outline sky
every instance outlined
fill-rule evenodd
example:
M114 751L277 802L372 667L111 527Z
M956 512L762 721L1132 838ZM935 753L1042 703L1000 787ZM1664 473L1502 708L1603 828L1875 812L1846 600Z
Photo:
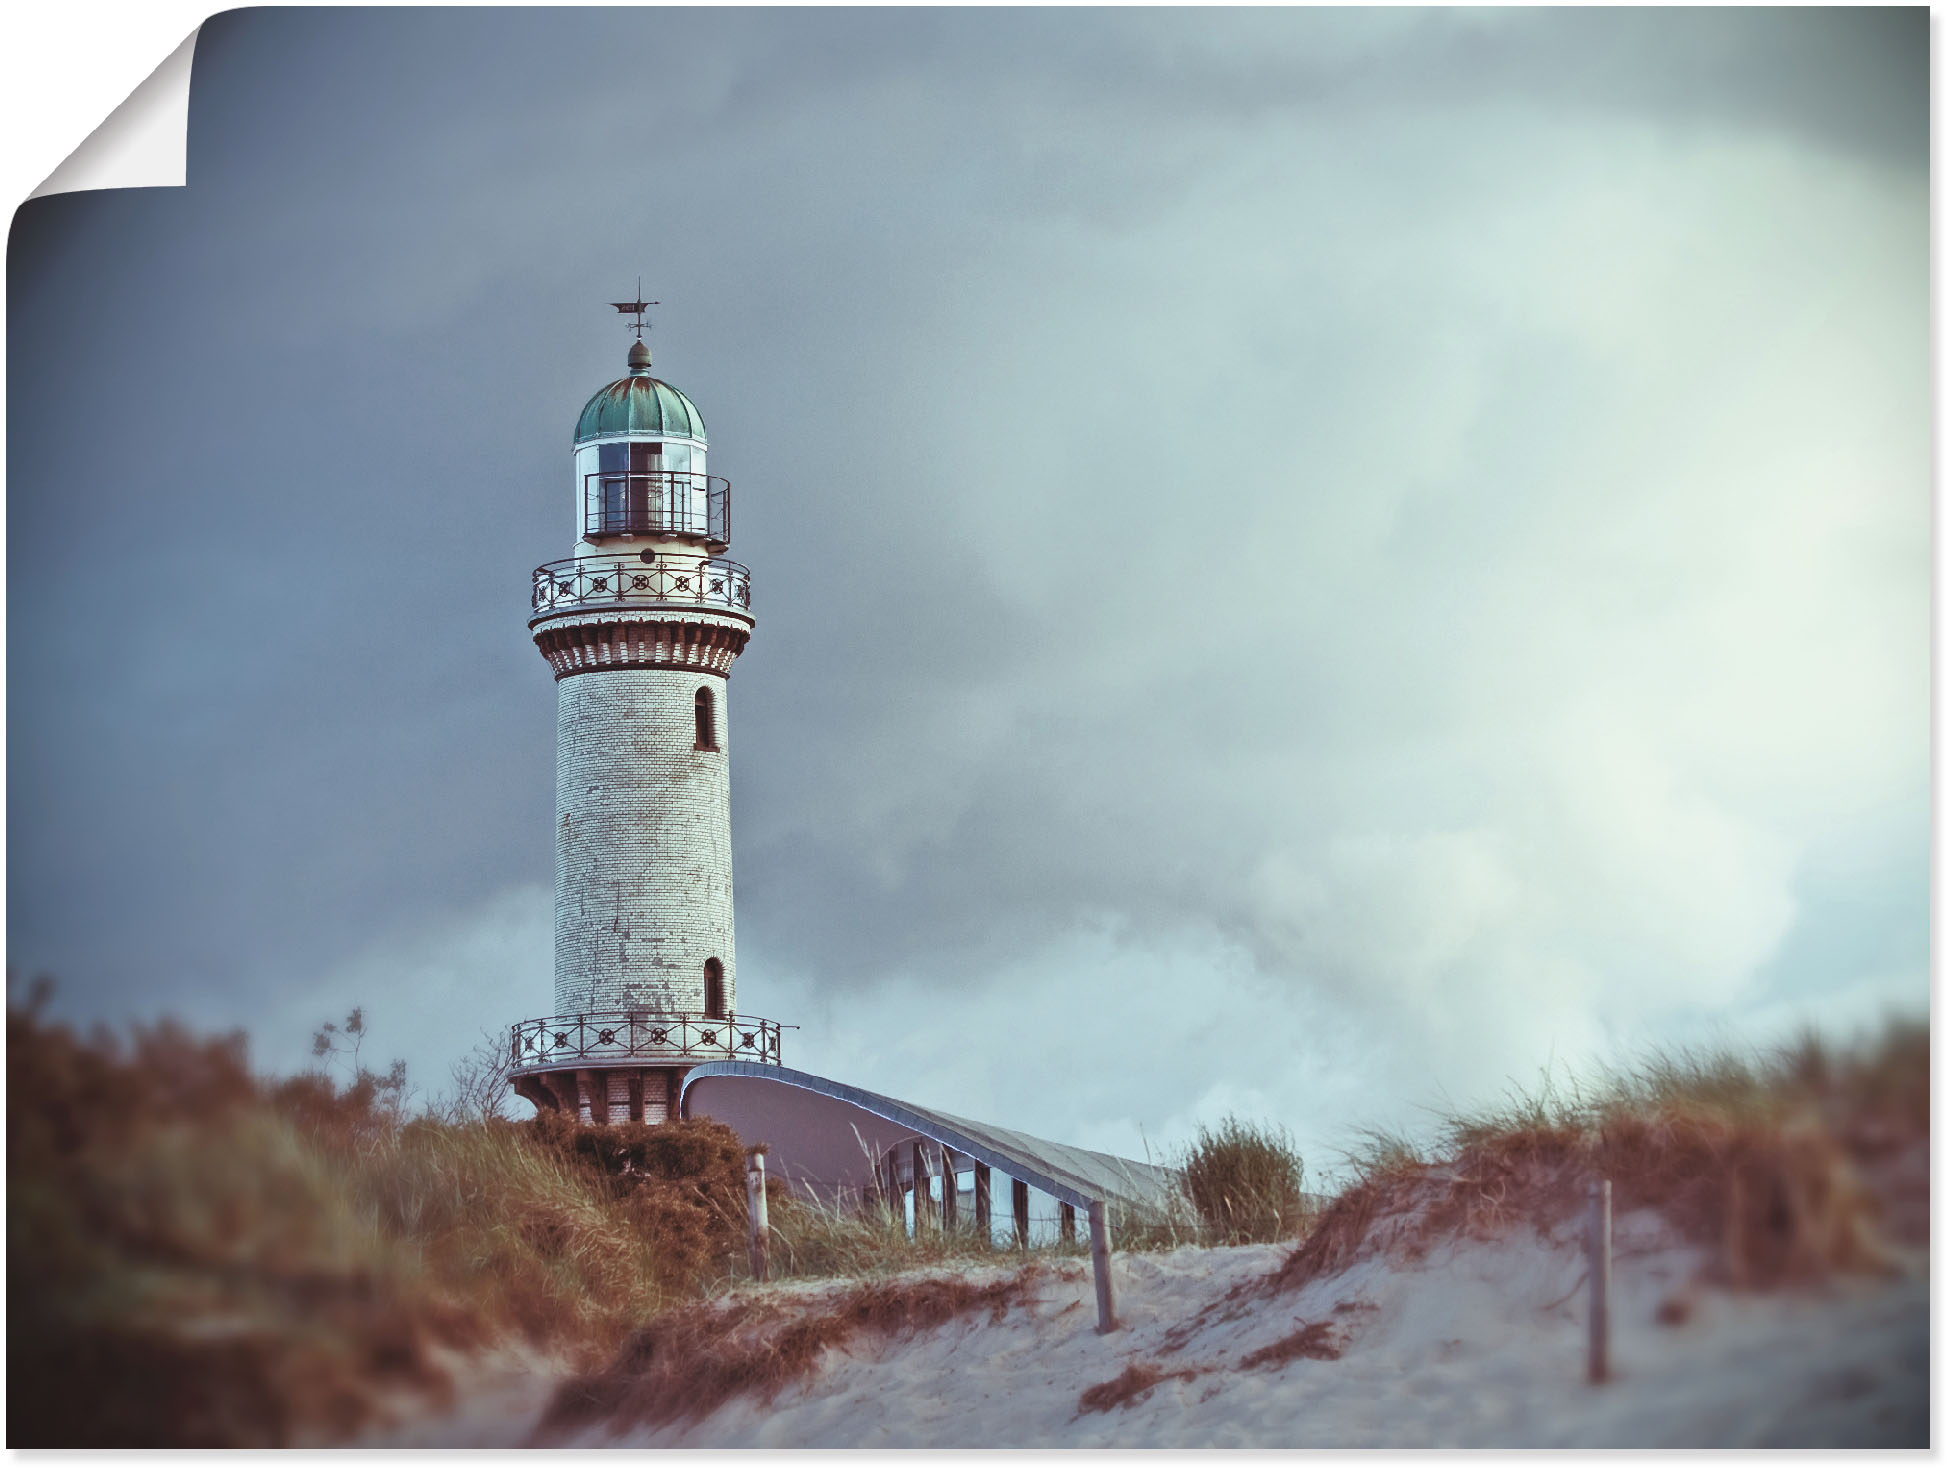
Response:
M606 303L646 286L658 372L697 402L736 506L733 556L752 568L757 630L729 685L740 1004L786 1023L789 1066L1080 1145L1157 1157L1230 1112L1287 1126L1319 1169L1368 1127L1402 1127L1660 1045L1771 1043L1808 1024L1840 1037L1928 1005L1930 476L1926 11L328 10L229 11L205 23L194 62L187 187L51 195L15 213L8 256L8 954L13 980L52 975L59 1015L244 1028L267 1070L304 1066L314 1026L364 1004L373 1059L401 1057L427 1095L481 1036L550 1009L554 687L525 630L529 569L571 551L569 440L582 402L621 371L630 338Z

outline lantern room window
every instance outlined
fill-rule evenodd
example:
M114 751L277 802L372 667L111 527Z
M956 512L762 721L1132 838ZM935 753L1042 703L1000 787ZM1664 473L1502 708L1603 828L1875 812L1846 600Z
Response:
M709 515L704 477L693 472L693 446L677 443L628 441L598 444L596 472L584 475L585 529L590 536L705 534Z

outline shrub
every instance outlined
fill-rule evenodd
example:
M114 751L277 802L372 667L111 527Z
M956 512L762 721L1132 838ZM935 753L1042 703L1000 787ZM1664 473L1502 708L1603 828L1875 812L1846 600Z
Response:
M1308 1217L1302 1186L1303 1162L1285 1129L1243 1121L1230 1115L1213 1129L1203 1128L1180 1162L1185 1189L1209 1241L1229 1244L1286 1239L1299 1232Z
M628 1218L654 1250L658 1283L676 1294L695 1293L705 1282L739 1272L745 1259L746 1220L744 1148L734 1130L711 1119L679 1119L659 1124L627 1123L582 1127L565 1114L544 1111L527 1125L538 1140L596 1174L613 1197L623 1202Z

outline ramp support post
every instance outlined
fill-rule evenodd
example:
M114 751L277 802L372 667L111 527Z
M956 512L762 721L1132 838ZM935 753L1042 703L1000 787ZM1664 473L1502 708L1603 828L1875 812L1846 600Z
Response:
M923 1143L919 1137L911 1143L911 1174L913 1201L913 1237L919 1241L926 1225L930 1204L929 1172Z
M1605 1383L1610 1377L1609 1346L1611 1275L1611 1180L1595 1180L1588 1183L1588 1238L1589 1294L1588 1380L1594 1383Z
M979 1237L983 1247L987 1249L993 1246L992 1228L991 1177L990 1166L979 1161L974 1164L974 1204L975 1220Z
M1110 1247L1105 1201L1096 1199L1088 1204L1088 1220L1093 1274L1098 1314L1097 1332L1104 1334L1117 1329L1110 1269Z
M769 1270L769 1226L767 1208L764 1148L755 1147L748 1150L746 1175L749 1221L749 1265L753 1278L761 1283L767 1281Z

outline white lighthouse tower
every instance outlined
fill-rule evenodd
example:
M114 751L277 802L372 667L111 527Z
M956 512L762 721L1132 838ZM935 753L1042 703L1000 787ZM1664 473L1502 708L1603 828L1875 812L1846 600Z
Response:
M626 373L591 396L577 421L573 449L574 555L535 570L529 630L555 675L558 706L554 1016L520 1022L512 1033L515 1089L540 1107L570 1111L585 1122L660 1121L676 1115L679 1083L689 1067L710 1059L779 1062L779 1027L738 1012L729 800L729 675L754 626L748 570L730 559L730 485L707 471L707 436L702 417L685 393L652 375L643 314L655 302L612 303L635 319Z

